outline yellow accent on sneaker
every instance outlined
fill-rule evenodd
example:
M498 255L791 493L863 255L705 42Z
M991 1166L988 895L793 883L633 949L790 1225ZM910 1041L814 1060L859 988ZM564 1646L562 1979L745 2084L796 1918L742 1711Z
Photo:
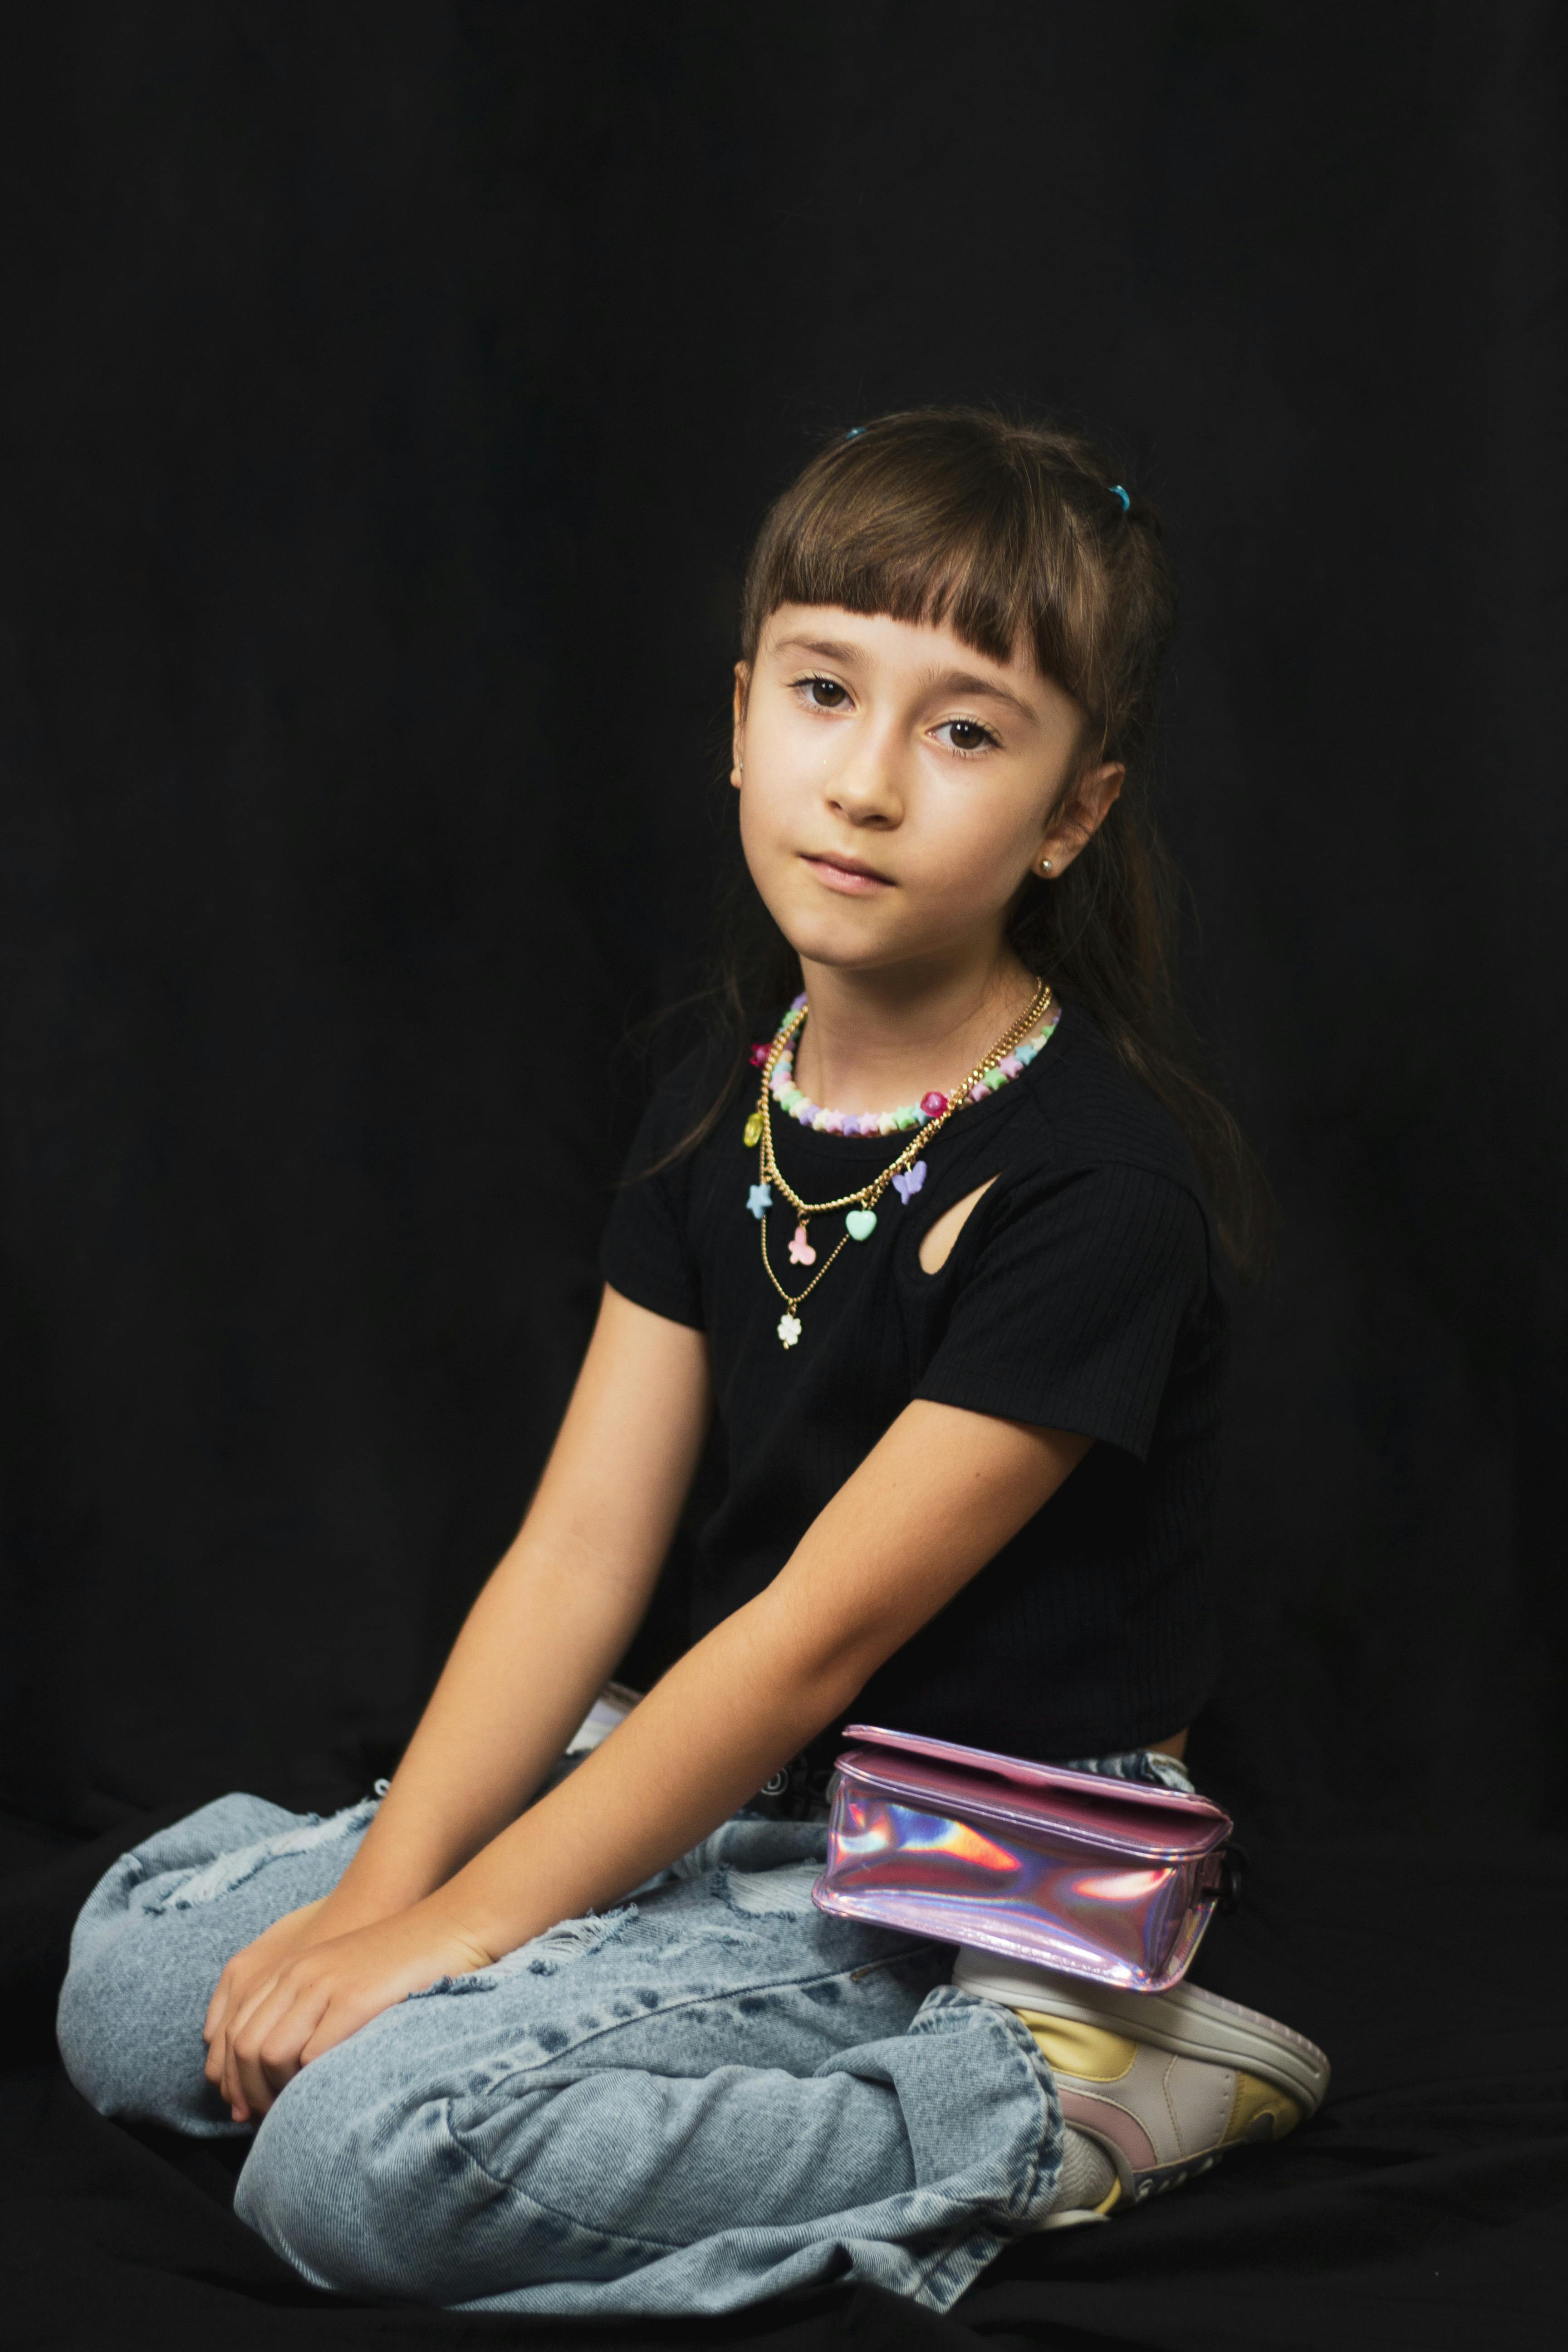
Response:
M1237 2072L1229 2117L1222 2144L1279 2141L1302 2120L1299 2104L1278 2087L1245 2072Z
M1016 2012L1055 2074L1066 2074L1089 2082L1106 2083L1123 2080L1136 2061L1139 2044L1131 2038L1080 2021L1020 2008Z
M1052 2070L1063 2120L1072 2133L1097 2145L1116 2172L1121 2192L1110 2203L1123 2211L1208 2169L1229 2149L1245 2142L1278 2139L1316 2111L1329 2084L1329 2062L1311 2042L1279 2021L1185 1982L1157 1995L1131 1994L965 1948L955 1963L952 1982L961 1990L1014 2010ZM1052 2230L1093 2218L1087 2210L1051 2213L1041 2226Z

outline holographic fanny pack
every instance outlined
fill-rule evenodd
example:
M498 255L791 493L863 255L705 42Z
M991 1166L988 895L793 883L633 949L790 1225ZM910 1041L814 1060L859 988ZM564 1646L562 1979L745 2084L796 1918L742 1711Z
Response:
M1135 1991L1162 1992L1184 1975L1216 1905L1230 1900L1229 1817L1204 1798L868 1726L850 1725L844 1736L859 1743L838 1756L826 1865L812 1892L823 1911L986 1950Z

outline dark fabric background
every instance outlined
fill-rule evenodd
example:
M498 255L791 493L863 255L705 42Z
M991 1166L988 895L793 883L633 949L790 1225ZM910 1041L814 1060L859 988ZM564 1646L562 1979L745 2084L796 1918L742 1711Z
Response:
M885 2344L1473 2344L1497 2310L1551 2308L1539 2212L1563 2145L1545 1989L1560 1966L1563 1323L1563 16L1542 0L1296 7L1232 0L633 5L64 0L0 27L5 255L0 623L0 1804L11 1823L9 2181L26 2341L195 2340L523 2334L342 2309L298 2289L212 2199L217 2174L95 2119L47 2068L49 2001L71 1913L101 1867L151 1824L235 1786L304 1807L346 1802L396 1756L470 1596L517 1525L586 1337L597 1230L649 1061L618 1041L697 975L732 823L721 761L739 572L763 504L824 435L890 405L960 396L1026 404L1089 426L1164 510L1185 604L1162 765L1166 822L1193 887L1191 992L1283 1205L1279 1268L1243 1315L1221 1552L1229 1664L1193 1754L1260 1855L1254 1906L1214 1938L1211 1979L1322 2035L1341 2070L1321 2126L1128 2223L1009 2256L952 2322L842 2298L657 2340ZM679 1567L626 1671L654 1673L676 1637Z

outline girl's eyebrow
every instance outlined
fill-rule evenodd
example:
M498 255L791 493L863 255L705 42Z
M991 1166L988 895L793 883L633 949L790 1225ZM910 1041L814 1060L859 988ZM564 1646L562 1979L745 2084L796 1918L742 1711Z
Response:
M858 659L859 649L850 644L837 641L811 640L797 636L775 641L774 650L780 652L790 649L806 652L826 659L840 663L848 663Z
M959 671L937 672L927 673L926 682L932 691L943 694L952 693L991 698L1006 705L1029 720L1037 719L1038 714L1029 704L994 681L974 674Z

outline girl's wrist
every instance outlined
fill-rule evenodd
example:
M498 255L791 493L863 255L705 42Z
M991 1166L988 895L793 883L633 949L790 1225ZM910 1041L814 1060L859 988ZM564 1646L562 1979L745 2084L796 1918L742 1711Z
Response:
M429 1887L410 1885L401 1888L384 1882L379 1885L368 1879L353 1880L352 1864L349 1871L324 1900L321 1912L322 1941L329 1936L345 1934L403 1914L432 1891Z

